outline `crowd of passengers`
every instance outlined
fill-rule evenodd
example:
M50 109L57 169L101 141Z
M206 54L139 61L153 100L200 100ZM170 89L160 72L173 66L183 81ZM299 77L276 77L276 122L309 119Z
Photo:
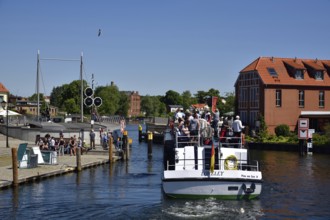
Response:
M231 117L220 117L220 112L216 108L214 112L210 111L207 106L202 113L196 110L192 111L188 110L188 109L184 112L182 108L180 108L175 112L174 120L177 124L175 130L178 136L178 142L196 142L199 134L200 144L210 144L213 139L218 140L221 142L227 142L229 137L234 137L231 139L239 141L242 137L244 140L244 134L242 134L244 127L241 122L239 116L236 116L234 121Z

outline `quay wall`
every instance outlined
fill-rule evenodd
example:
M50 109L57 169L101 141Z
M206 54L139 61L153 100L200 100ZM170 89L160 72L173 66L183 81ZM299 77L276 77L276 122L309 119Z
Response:
M248 142L247 144L249 149L264 150L283 151L300 152L300 148L298 144L294 144L278 143L256 143ZM313 153L330 154L330 145L325 146L323 145L317 145L313 144L312 151ZM306 152L307 150L307 146L304 146L305 150Z

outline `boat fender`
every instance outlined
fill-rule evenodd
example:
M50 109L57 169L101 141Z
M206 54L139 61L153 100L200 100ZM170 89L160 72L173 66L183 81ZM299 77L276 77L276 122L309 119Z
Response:
M242 188L245 194L250 194L254 192L255 190L255 185L253 182L249 188L248 189L244 183L243 182Z
M226 170L237 170L238 161L236 157L237 156L231 155L229 156L225 159L224 164Z

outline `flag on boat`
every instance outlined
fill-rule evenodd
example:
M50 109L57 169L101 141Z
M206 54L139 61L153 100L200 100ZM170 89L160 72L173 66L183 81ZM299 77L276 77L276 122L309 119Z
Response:
M217 108L217 103L218 97L214 96L212 96L212 112L215 112L216 106Z
M211 157L210 162L210 172L212 173L214 172L215 164L215 151L214 146L214 142L212 139Z

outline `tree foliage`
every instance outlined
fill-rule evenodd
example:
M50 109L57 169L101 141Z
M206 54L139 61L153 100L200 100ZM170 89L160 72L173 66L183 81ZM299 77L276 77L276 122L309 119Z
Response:
M182 105L182 98L178 92L172 90L168 90L170 91L167 91L164 98L164 102L166 106L173 105Z
M209 102L208 103L211 107L212 96L218 97L218 101L217 105L221 112L231 111L234 109L234 95L232 92L228 97L221 97L227 100L226 104L221 103L220 91L212 88L208 91L199 91L193 96L190 91L185 91L180 94L177 92L169 89L164 96L141 96L141 112L145 113L146 116L161 116L166 117L168 116L167 109L169 105L181 105L187 110L192 104ZM130 104L127 93L121 92L116 85L108 85L95 88L94 97L102 97L102 105L97 110L100 115L116 115L128 116L128 112ZM50 97L51 105L58 107L59 109L68 113L76 113L80 112L81 92L81 80L75 80L68 84L53 88ZM84 112L91 112L91 107L84 106ZM87 82L83 80L83 88L87 89ZM33 95L32 99L35 99L36 95ZM225 109L224 111L220 110Z
M80 111L81 101L81 81L79 80L74 80L69 84L65 84L61 86L53 88L53 89L50 95L50 104L54 106L56 106L61 110L65 111L69 113L76 113ZM83 88L87 88L87 82L83 80ZM84 111L88 111L88 107L84 106Z
M98 108L98 110L99 114L106 115L115 115L117 112L119 107L120 97L120 93L118 87L115 85L106 86L98 87L95 91L95 96L101 97L103 101L102 105Z
M234 92L230 92L225 94L225 97L221 97L219 101L218 107L222 113L234 112L235 100L235 96ZM222 99L226 101L222 102Z
M283 136L285 137L290 136L290 130L289 126L285 124L282 124L275 127L275 132L276 136Z

